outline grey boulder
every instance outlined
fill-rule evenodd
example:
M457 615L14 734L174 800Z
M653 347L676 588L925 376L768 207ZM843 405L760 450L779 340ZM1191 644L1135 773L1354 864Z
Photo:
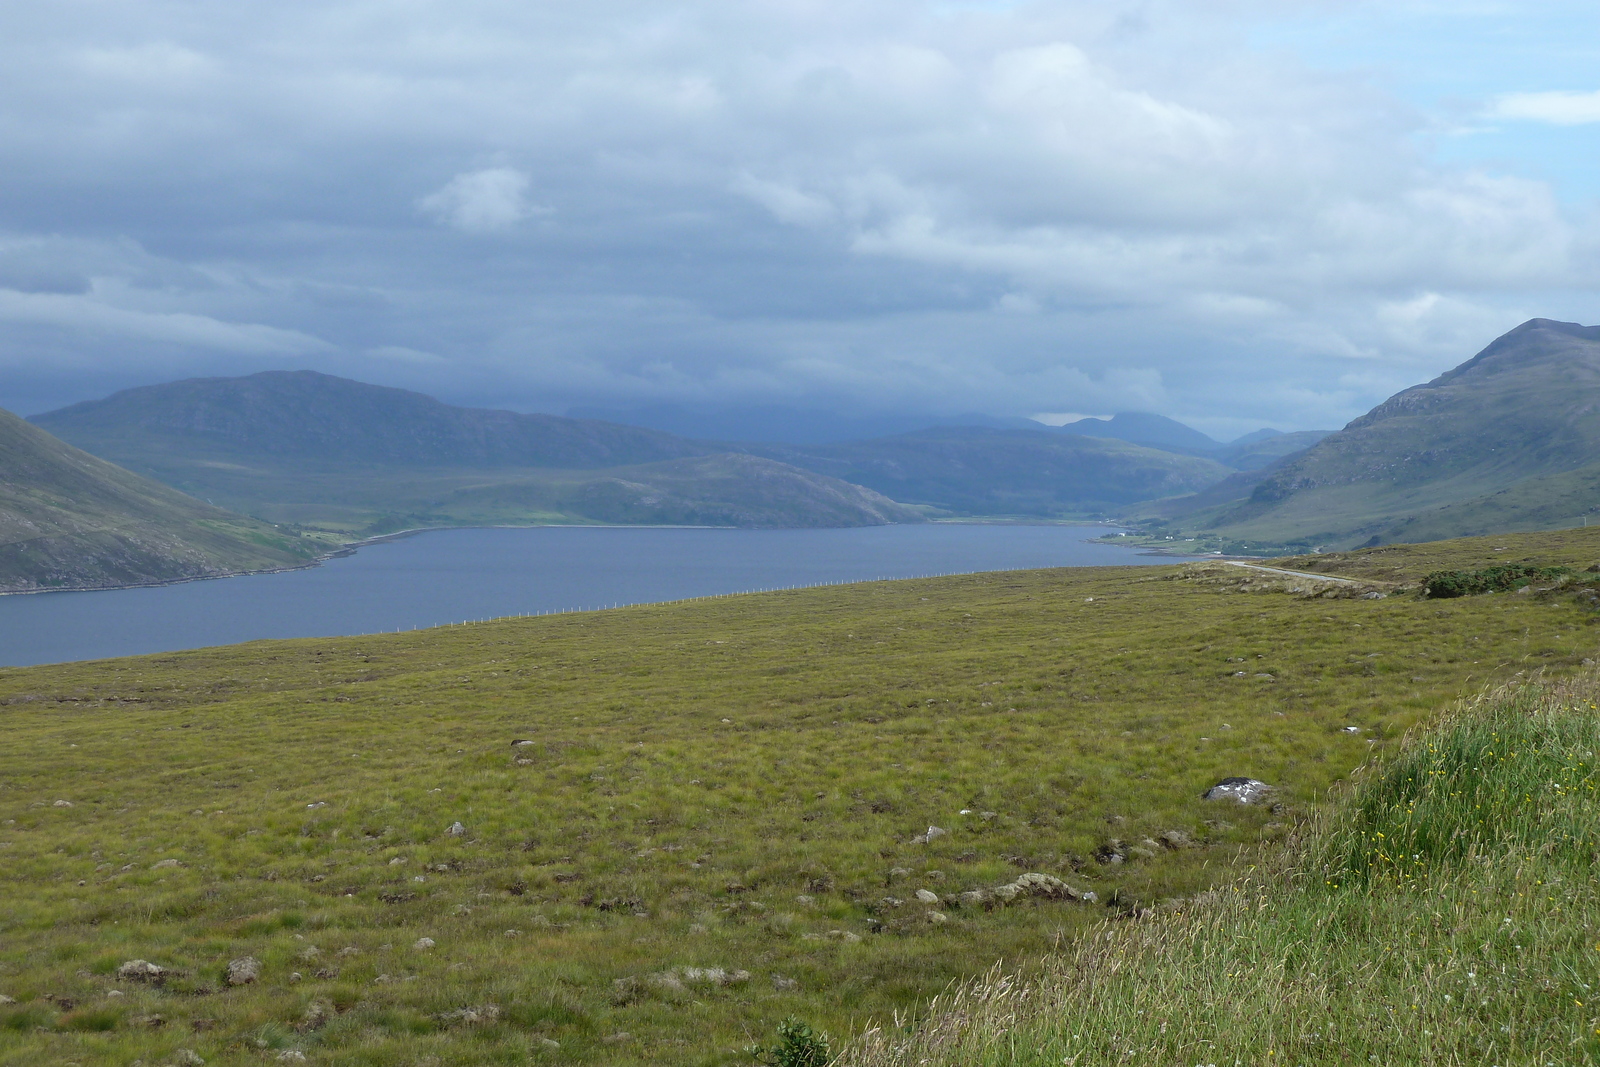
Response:
M1229 800L1242 804L1252 804L1262 802L1274 792L1274 788L1266 783L1252 778L1242 777L1230 777L1224 779L1202 794L1204 800Z
M261 974L262 966L261 961L251 956L247 956L232 960L228 963L226 971L226 980L228 985L235 986L250 984L258 980Z

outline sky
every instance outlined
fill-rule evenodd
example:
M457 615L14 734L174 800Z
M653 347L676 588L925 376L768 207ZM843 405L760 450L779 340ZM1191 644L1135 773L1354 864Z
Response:
M1053 3L884 0L697 1L381 0L217 4L200 0L59 0L0 8L0 405L28 415L132 385L302 367L427 392L453 402L543 412L665 404L1046 417L1134 410L1164 413L1222 438L1258 428L1334 429L1400 389L1433 378L1530 316L1600 322L1600 5L1570 2L1065 0Z

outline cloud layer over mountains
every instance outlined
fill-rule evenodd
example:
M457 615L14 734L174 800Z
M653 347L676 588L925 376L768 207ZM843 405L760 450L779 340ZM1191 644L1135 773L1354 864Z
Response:
M1381 76L1316 68L1296 53L1252 43L1253 27L1327 5L1091 2L1028 4L815 0L661 6L624 0L532 5L489 0L211 5L85 1L12 8L0 21L0 405L33 410L164 377L304 366L427 390L454 400L553 411L578 403L722 400L1018 413L1141 409L1295 427L1336 423L1446 367L1532 314L1594 320L1595 220L1536 179L1446 162L1428 148L1435 121L1384 88ZM1591 85L1561 96L1501 87L1482 101L1483 115L1564 125L1592 121Z

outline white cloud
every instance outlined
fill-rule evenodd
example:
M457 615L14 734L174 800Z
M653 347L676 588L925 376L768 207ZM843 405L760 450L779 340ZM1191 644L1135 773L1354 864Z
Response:
M827 198L806 192L786 183L760 180L746 171L741 171L730 184L730 189L764 207L779 221L798 226L816 226L835 221L838 215L837 209Z
M439 221L469 233L487 233L505 229L535 213L525 198L530 181L526 174L508 167L496 167L458 174L437 191L418 200L418 207Z
M362 354L379 360L418 365L436 365L448 363L445 359L437 354L397 345L385 345L366 349Z
M332 344L301 332L255 323L234 323L187 312L152 312L113 306L85 296L0 289L0 323L41 325L116 338L132 338L250 356L328 354L338 351Z
M1579 92L1575 91L1517 92L1500 96L1488 112L1492 117L1533 121L1565 126L1578 125L1600 122L1600 91Z

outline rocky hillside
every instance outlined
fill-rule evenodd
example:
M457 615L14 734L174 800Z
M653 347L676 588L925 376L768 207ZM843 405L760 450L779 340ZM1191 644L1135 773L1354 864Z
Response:
M99 588L164 582L302 564L315 556L320 545L281 533L269 525L212 507L76 449L8 412L0 411L0 592Z
M1245 499L1211 513L1195 526L1229 538L1280 544L1308 543L1331 547L1576 525L1600 506L1600 480L1584 470L1600 462L1600 328L1536 318L1502 336L1469 361L1427 383L1403 391L1310 448L1270 469Z

